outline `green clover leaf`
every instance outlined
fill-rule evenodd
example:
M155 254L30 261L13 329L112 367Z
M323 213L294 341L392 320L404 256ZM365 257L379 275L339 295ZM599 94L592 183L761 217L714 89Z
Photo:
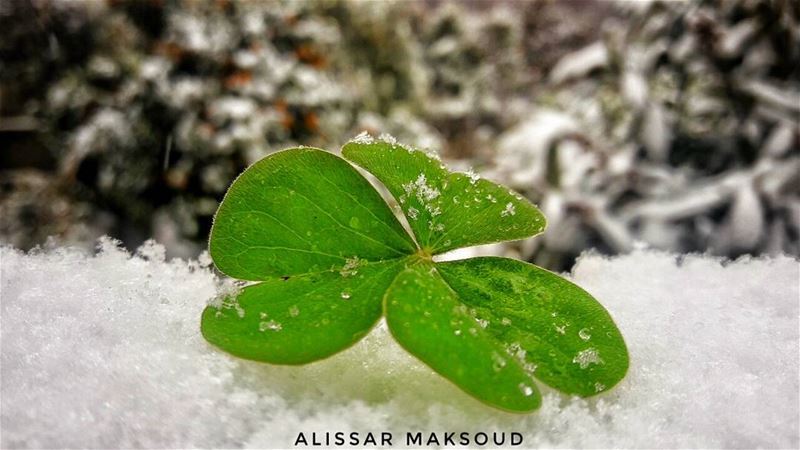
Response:
M629 365L625 342L607 311L587 292L556 274L518 260L489 257L435 263L433 256L456 248L531 237L545 229L545 219L536 207L507 188L469 174L452 173L428 154L391 142L362 135L344 146L342 156L373 174L397 200L414 236L409 235L380 195L349 162L323 150L308 148L287 149L258 161L235 180L217 212L210 236L210 253L218 269L231 277L258 282L204 311L200 330L209 342L236 356L276 364L302 364L325 358L358 342L384 315L391 334L402 347L468 393L491 406L514 412L535 411L542 399L534 379L567 393L588 396L610 389L623 378Z

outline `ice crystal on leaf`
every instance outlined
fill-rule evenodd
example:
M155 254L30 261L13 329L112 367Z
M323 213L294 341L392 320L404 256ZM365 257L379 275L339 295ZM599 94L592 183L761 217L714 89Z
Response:
M363 131L351 140L354 142L361 144L370 144L374 142L374 138L366 131Z
M589 348L579 352L574 358L573 362L578 364L581 369L585 369L592 364L603 364L603 361L600 357L597 349L593 348Z

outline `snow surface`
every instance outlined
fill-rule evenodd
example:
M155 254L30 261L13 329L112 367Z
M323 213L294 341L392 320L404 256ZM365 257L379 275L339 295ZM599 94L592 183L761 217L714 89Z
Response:
M1 413L2 447L291 447L298 432L325 431L394 431L396 447L407 431L523 432L525 447L798 447L798 285L800 264L791 258L747 259L722 264L720 260L701 256L678 256L641 250L611 259L585 254L574 268L574 279L608 307L626 338L631 354L631 369L625 380L609 393L588 400L572 399L546 389L542 409L526 416L494 411L466 395L401 350L381 326L355 347L324 361L302 367L280 367L235 359L207 344L198 331L202 307L227 285L213 275L206 255L200 262L164 261L163 247L149 242L133 257L107 238L96 257L71 249L54 249L25 254L9 248L1 249Z

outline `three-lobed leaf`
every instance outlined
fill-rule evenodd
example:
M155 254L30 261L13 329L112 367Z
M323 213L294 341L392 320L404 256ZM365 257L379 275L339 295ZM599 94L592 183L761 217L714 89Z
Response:
M222 272L240 279L261 281L203 312L201 328L206 340L236 356L278 364L300 364L322 359L344 349L363 338L384 314L389 330L401 346L468 393L490 405L510 411L524 412L536 409L542 401L534 379L568 393L586 396L607 390L623 378L629 363L624 341L606 310L585 291L555 274L529 264L504 258L478 258L442 263L433 262L432 256L455 248L527 237L543 231L546 222L537 208L509 189L469 174L449 173L439 161L423 153L389 141L359 138L344 146L342 155L376 176L397 200L414 234L412 239L377 192L347 161L319 149L291 149L269 156L247 169L232 185L216 214L209 245L213 261Z

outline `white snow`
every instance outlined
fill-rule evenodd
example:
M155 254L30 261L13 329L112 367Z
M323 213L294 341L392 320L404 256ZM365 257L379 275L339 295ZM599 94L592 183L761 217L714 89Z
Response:
M327 431L394 432L394 446L402 446L406 431L522 432L523 447L798 448L798 261L786 257L728 262L701 256L683 257L641 250L611 259L585 254L574 269L574 279L606 305L624 334L631 353L631 368L625 380L610 392L588 400L572 399L546 389L542 409L526 416L498 412L474 400L403 352L381 326L351 349L319 363L297 367L272 366L233 358L208 345L199 333L199 316L205 304L224 288L203 262L163 261L163 249L151 243L133 257L106 239L95 257L70 249L54 249L25 254L9 248L0 249L0 327L2 331L0 402L2 448L223 447L292 447L298 432Z

